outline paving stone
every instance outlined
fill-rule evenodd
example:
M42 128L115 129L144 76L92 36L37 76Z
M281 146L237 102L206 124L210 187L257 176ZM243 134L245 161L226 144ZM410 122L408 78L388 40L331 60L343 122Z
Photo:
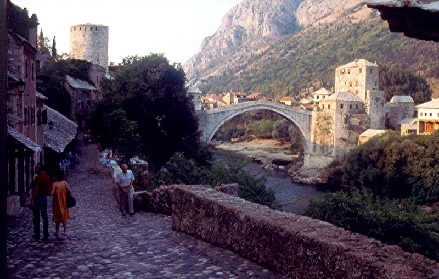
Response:
M32 211L24 209L19 215L8 216L7 262L8 270L8 278L46 278L50 279L63 278L103 278L107 279L120 278L286 278L255 264L230 251L219 248L185 234L172 231L170 217L144 212L137 212L134 217L122 217L118 210L118 206L112 191L113 183L110 170L99 162L98 144L86 144L77 139L76 147L82 150L82 159L68 170L66 180L72 189L73 194L77 200L77 206L71 209L71 219L67 223L68 237L61 236L57 237L51 235L47 242L32 240ZM51 221L51 198L49 198L49 212L50 234L54 233L54 225Z

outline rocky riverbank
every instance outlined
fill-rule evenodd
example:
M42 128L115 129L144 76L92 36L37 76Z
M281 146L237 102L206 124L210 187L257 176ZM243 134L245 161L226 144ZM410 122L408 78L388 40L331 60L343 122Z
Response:
M244 155L260 163L263 169L286 171L292 179L293 182L311 185L326 183L327 179L325 172L321 169L316 169L302 168L302 162L298 161L299 156L296 154L292 154L289 148L290 144L286 143L282 144L275 140L271 139L257 139L247 142L215 142L211 144L218 149L234 152L238 154Z
M261 163L262 167L267 168L278 169L279 165L283 171L282 166L288 165L294 162L298 159L298 154L292 154L289 148L290 144L286 143L282 144L275 140L269 139L257 139L247 142L216 142L212 144L218 149L235 152L235 153L247 156L248 158L252 159L257 162ZM275 164L277 162L281 162L281 164Z

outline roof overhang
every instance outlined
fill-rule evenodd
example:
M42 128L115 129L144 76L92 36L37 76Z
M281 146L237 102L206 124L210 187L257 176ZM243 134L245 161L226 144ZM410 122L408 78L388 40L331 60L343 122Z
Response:
M17 141L24 145L26 148L34 152L38 152L41 150L41 146L36 143L29 138L17 131L11 127L8 127L8 134Z
M377 9L381 14L381 19L388 21L390 32L402 32L405 36L422 40L439 42L439 11L430 7L436 7L431 3L422 5L413 0L401 1L368 0L366 3L369 8ZM439 2L437 1L423 1L426 2ZM439 7L439 3L432 3L437 5Z
M68 144L76 137L77 131L77 124L64 116L57 111L49 107L45 106L44 107L47 111L47 118L48 122L53 122L50 128L48 124L44 126L44 146L53 150L58 153L62 153L65 149Z

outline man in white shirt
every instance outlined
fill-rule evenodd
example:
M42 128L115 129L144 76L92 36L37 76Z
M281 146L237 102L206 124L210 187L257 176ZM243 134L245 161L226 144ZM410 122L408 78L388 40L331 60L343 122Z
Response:
M133 186L134 176L131 170L128 170L127 164L122 164L121 169L122 171L117 174L115 180L119 188L120 205L120 209L122 216L126 216L126 208L128 203L129 216L134 216L133 201L133 197L134 191Z

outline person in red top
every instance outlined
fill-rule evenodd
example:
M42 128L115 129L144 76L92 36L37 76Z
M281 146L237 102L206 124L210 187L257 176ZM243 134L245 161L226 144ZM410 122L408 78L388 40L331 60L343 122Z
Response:
M48 227L47 199L47 195L50 194L50 179L48 175L44 171L44 166L39 163L35 165L35 172L37 175L34 182L34 186L32 191L31 208L33 212L34 238L39 240L40 236L40 214L43 222L43 240L47 240L49 236Z

